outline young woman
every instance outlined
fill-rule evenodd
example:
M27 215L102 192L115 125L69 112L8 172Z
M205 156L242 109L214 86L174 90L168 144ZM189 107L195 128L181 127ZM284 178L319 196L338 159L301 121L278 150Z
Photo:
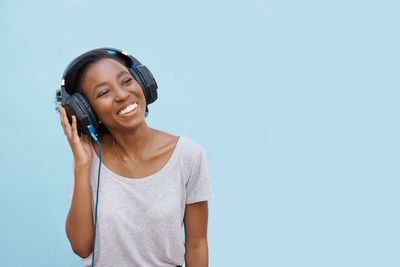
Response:
M94 266L180 266L185 263L187 267L196 266L208 266L207 224L208 220L208 200L214 199L211 187L207 154L202 147L190 138L183 135L177 136L148 127L145 119L148 110L145 89L133 76L129 64L124 55L104 49L95 49L80 56L65 73L65 89L71 95L75 92L79 92L87 99L105 130L98 138L100 146L84 133L78 133L77 120L76 116L72 116L72 123L68 120L67 111L61 104L59 107L61 124L74 156L74 173L70 197L72 201L66 221L66 233L73 251L82 258L85 266L92 266L94 233L96 233L95 242ZM99 183L96 231L95 230L95 212L98 181ZM101 149L101 178L98 180L98 171ZM182 239L182 224L184 224L184 243Z

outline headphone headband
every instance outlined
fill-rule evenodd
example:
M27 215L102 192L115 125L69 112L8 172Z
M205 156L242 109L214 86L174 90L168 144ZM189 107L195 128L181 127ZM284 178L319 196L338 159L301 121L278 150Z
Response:
M126 52L122 50L117 49L113 48L105 47L103 48L99 48L91 50L80 55L73 59L68 65L64 71L62 77L61 86L65 86L65 77L72 66L82 58L91 52L100 50L105 51L111 55L115 55L120 57L121 58L127 63L129 69L130 68L134 68L142 65L137 59L130 55Z

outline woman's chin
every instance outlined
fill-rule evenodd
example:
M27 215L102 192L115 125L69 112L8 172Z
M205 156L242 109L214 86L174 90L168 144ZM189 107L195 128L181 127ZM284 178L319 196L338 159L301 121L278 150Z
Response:
M124 118L123 120L118 120L118 123L113 126L115 127L110 127L113 129L119 131L126 131L124 130L130 131L135 129L139 127L144 123L145 123L144 115L140 116L141 115L134 117L130 118L132 119L128 119Z

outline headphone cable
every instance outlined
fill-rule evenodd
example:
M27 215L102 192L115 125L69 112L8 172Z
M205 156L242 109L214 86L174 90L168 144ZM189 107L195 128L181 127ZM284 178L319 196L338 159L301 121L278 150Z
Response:
M92 267L94 266L94 260L95 248L96 234L97 216L98 198L99 189L100 179L100 175L102 156L101 147L99 142L95 135L93 133L92 135L91 135L96 142L97 142L99 149L99 156L100 154L99 161L98 173L97 192L96 199L95 216L94 233L94 237L92 255Z
M98 198L99 189L100 179L100 174L102 157L101 146L96 135L96 132L94 127L91 121L89 116L86 114L85 114L90 124L90 125L87 126L90 136L97 142L99 149L99 159L98 176L97 189L96 200L95 215L94 232L94 236L92 254L92 267L94 266L95 245L96 237L97 216ZM77 101L79 103L78 99L74 96L73 96Z

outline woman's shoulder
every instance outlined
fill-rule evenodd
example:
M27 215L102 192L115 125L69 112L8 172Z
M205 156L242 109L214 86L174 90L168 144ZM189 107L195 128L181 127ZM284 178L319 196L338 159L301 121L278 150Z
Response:
M206 152L203 146L198 142L192 138L188 136L184 135L180 135L180 139L179 141L181 146L181 150L184 155L191 157L198 157L204 155L206 155Z
M198 142L192 138L188 136L184 135L180 135L181 142L186 144L187 148L195 150L204 150L203 146Z
M174 143L177 146L181 153L193 155L205 153L203 146L192 138L186 135L180 134L182 135L175 135L165 132L158 130L156 130L158 134L163 141L161 142L168 146L168 144Z

